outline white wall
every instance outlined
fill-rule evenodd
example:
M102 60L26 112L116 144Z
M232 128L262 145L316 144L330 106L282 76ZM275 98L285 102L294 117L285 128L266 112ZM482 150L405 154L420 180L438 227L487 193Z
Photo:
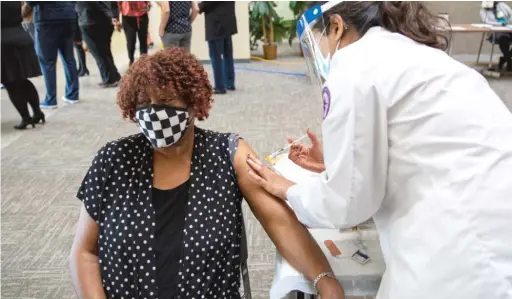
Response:
M235 9L237 20L238 32L239 33L233 36L233 51L234 59L241 60L250 59L250 43L248 1L236 1ZM204 15L200 14L193 24L191 51L199 60L209 60L208 49L205 39L205 32ZM160 7L155 3L153 3L150 13L150 32L156 47L161 45L158 31L160 20Z

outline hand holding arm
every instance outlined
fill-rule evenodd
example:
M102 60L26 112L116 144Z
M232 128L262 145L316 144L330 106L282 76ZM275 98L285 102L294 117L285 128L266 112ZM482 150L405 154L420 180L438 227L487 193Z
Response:
M237 174L238 183L252 211L267 233L275 245L280 254L294 267L312 281L322 272L331 272L332 270L326 258L320 248L304 226L298 221L294 213L288 206L285 201L279 200L268 193L260 186L255 183L248 174L249 167L246 161L249 154L256 156L250 147L241 139L236 155L234 163ZM344 298L342 287L337 280L327 277L320 280L318 285L318 289L323 298L332 298L340 299Z

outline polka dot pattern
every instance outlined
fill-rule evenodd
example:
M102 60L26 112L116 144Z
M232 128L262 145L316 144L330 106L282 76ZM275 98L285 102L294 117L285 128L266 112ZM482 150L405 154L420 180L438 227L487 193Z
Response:
M153 151L150 143L141 133L109 143L98 152L76 196L82 200L89 214L99 225L99 260L104 290L108 298L144 299L158 298L154 247L155 237L155 213L152 205L151 194L153 170ZM239 139L236 134L221 134L196 128L195 143L191 168L189 196L182 242L183 252L178 269L169 269L169 271L178 271L180 298L240 298L240 250L242 230L242 211L241 207L242 195L237 183L232 161Z
M170 14L168 22L167 22L165 31L171 33L175 34L179 34L188 33L192 31L190 16L192 5L192 1L169 1Z

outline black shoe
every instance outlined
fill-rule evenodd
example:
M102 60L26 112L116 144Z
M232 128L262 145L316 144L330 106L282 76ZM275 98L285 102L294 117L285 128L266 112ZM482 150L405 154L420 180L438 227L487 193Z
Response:
M42 112L38 112L40 113L35 114L32 118L33 123L35 124L42 123L40 124L45 124L45 114Z
M78 74L79 77L89 76L90 74L88 70L84 70L86 71L80 71Z
M120 83L120 80L119 80L117 81L116 81L112 83L107 83L105 87L108 88L118 87Z
M22 122L18 125L14 126L14 129L20 130L24 130L30 125L33 127L31 128L35 128L35 124L32 118L28 120L22 120Z
M231 91L235 91L236 89L234 86L232 87L227 87L227 89Z
M107 83L101 82L97 84L99 86L97 87L104 88L107 86Z
M506 60L505 59L503 56L499 58L498 70L502 70L504 65L505 65Z
M215 89L214 92L214 94L226 94L226 90L219 90Z

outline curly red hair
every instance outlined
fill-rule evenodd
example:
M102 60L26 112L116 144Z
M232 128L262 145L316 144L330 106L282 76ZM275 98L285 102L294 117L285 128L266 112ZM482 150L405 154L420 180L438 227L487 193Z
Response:
M181 99L194 110L197 119L202 120L207 118L213 102L213 91L206 72L200 62L189 52L181 48L168 48L151 55L143 55L133 64L122 78L119 91L117 95L117 103L121 111L123 118L134 121L137 107L151 103L150 94L154 104L167 104L174 100Z

